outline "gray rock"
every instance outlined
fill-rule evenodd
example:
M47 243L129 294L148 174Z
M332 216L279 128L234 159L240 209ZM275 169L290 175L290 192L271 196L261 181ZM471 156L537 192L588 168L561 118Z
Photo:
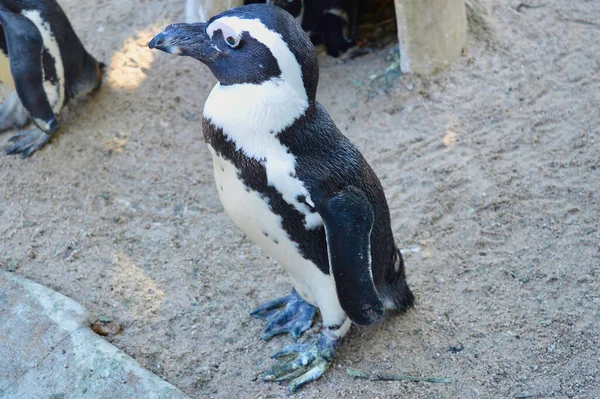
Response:
M143 368L133 359L97 335L89 328L90 318L86 310L76 302L48 288L6 272L0 272L0 398L152 398L187 398L181 391Z

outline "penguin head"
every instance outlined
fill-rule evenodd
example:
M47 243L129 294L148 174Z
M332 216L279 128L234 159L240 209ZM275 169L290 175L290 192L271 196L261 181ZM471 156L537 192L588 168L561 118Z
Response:
M228 10L210 19L207 23L179 24L170 25L152 39L148 46L171 54L190 56L206 64L222 85L253 84L257 85L271 81L284 81L301 95L309 100L314 101L318 82L318 62L315 50L309 38L289 13L278 7L265 4L250 4Z

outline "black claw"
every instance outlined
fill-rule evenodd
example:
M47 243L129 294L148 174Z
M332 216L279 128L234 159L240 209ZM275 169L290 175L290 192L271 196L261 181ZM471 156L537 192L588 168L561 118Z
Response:
M22 159L25 159L30 157L38 148L38 147L36 147L32 146L22 151L21 156Z
M5 154L7 155L11 155L15 154L19 152L16 147L16 145L12 145L10 146L6 146L5 149Z
M250 316L261 319L268 319L273 313L277 313L278 309L282 307L287 303L286 301L289 296L285 296L287 297L278 298L274 300L268 302L262 305L250 312Z
M267 327L261 334L259 338L262 340L266 341L272 338L273 336L281 334L286 332L286 330L282 328L271 328Z

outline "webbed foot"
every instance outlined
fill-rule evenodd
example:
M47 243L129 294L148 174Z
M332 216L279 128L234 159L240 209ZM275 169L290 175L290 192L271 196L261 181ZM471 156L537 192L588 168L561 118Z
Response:
M328 369L331 363L338 341L337 339L333 339L324 334L320 334L311 342L304 344L293 344L288 346L271 357L279 360L270 369L262 373L262 378L266 381L280 381L291 380L288 386L289 391L293 393L306 384L316 380L322 376Z
M11 138L9 140L9 144L6 145L4 149L7 155L16 154L20 153L23 159L30 156L47 142L48 142L51 136L38 128L29 129L20 131Z
M259 337L264 340L268 340L276 335L284 333L289 333L296 339L305 331L310 328L316 311L315 307L304 301L294 289L290 295L265 303L250 313L253 317L267 320L267 325Z

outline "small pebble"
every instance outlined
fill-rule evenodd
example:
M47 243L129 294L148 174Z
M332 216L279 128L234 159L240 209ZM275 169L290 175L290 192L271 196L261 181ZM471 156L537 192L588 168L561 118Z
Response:
M90 325L91 329L97 334L102 336L115 335L121 331L121 325L115 322L104 322L100 319Z
M8 268L6 269L10 272L15 272L18 267L18 265L16 261L12 259L10 259L8 263Z

